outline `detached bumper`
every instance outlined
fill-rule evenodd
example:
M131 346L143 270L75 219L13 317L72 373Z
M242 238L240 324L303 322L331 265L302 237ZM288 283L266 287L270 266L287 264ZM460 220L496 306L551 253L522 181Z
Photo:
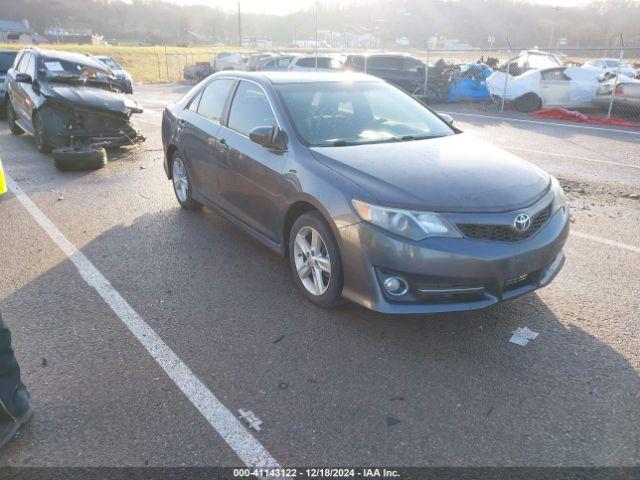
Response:
M468 239L435 238L417 242L404 240L364 222L340 229L345 280L343 296L377 312L407 314L449 312L479 309L514 298L548 285L563 267L565 257L562 250L569 233L568 207L564 207L551 216L544 226L529 238L515 242L505 242ZM405 295L393 296L383 290L383 280L390 276L397 276L406 280L409 288Z

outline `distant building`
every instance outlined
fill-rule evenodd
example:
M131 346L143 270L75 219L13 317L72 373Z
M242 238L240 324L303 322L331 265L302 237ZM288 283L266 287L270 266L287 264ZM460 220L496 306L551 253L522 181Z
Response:
M269 38L243 37L241 43L242 47L259 49L262 50L271 49L273 46L273 41Z
M45 35L51 42L65 44L63 43L80 44L92 44L94 41L91 29L57 27L56 27L50 27L44 30Z
M34 31L29 26L28 21L18 22L14 21L0 20L0 43L14 43L29 44L33 43L33 39Z
M316 44L315 40L295 40L292 45L297 48L316 48ZM317 48L330 48L329 43L325 41L319 40L317 44Z
M379 48L380 44L380 40L378 36L370 33L357 33L328 31L330 32L320 32L323 34L324 42L333 48L346 49L352 48L373 49Z

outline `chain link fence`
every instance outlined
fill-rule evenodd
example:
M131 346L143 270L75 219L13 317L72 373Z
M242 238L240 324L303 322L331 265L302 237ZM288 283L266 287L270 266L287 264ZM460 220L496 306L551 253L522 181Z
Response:
M518 112L537 115L548 115L580 121L615 123L617 119L640 124L640 47L635 46L578 48L561 47L542 51L535 49L510 48L409 50L403 53L421 61L414 71L410 70L399 72L414 82L402 85L424 102L437 108L465 112ZM213 56L220 52L220 48L147 47L143 48L110 46L108 53L133 75L135 83L177 82L184 81L197 82L211 73L210 63ZM385 51L321 49L319 55L330 55L343 60L351 53L368 53L370 58ZM372 65L367 73L380 74L385 65ZM292 49L274 47L274 53L291 53ZM539 113L551 109L569 109L569 114L561 112ZM296 49L295 53L314 54L312 50ZM242 49L245 54L258 53ZM224 48L233 52L233 46Z
M417 86L415 93L427 103L434 105L443 104L456 104L458 109L469 110L516 111L544 116L596 122L617 123L616 118L640 123L640 47L562 48L543 51L516 49L429 50L413 54L429 66L425 71L425 77L422 85ZM564 112L539 112L551 109L561 109L581 112L591 118Z

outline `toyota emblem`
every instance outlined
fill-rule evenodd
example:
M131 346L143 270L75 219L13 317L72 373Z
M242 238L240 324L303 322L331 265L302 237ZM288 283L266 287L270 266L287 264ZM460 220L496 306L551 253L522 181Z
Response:
M517 215L514 221L514 228L519 232L526 232L530 228L531 224L531 220L528 214L524 213Z

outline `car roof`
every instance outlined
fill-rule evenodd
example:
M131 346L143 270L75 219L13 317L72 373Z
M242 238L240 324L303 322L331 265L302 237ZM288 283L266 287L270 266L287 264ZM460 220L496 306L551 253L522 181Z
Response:
M316 55L312 54L293 54L297 59L306 58L316 58ZM333 56L324 54L325 55L317 55L317 58L328 58L332 59L334 58Z
M365 57L393 57L412 58L416 58L409 54L400 52L399 53L387 52L368 52L366 53L348 53L346 57L352 57L356 56Z
M253 72L225 71L214 75L218 78L229 77L256 81L260 83L283 84L316 83L364 82L384 83L384 81L376 77L362 73L344 72Z

